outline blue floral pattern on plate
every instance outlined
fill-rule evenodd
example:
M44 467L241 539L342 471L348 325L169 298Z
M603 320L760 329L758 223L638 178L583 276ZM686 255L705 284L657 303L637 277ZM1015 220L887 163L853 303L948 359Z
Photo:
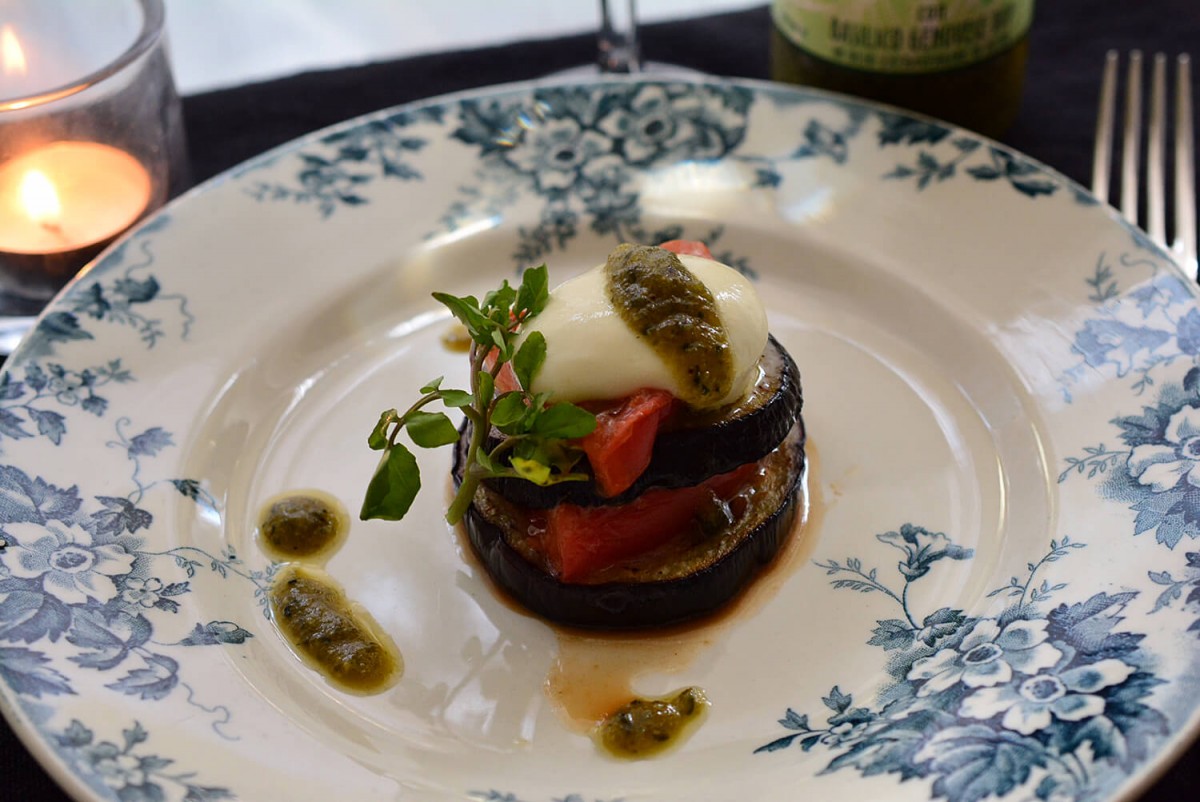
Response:
M210 716L216 732L232 718L229 708L200 704L182 675L178 650L203 645L241 645L253 634L228 620L197 623L189 634L171 643L156 640L162 620L177 615L201 564L220 576L239 575L261 591L270 577L261 572L247 572L232 550L218 556L190 548L155 549L151 543L156 517L142 505L148 493L173 492L209 508L215 503L197 479L183 477L144 481L144 463L175 444L170 433L157 425L138 431L128 417L120 417L104 446L124 453L130 465L129 490L125 495L98 494L87 498L77 485L65 486L11 464L0 465L0 644L0 677L19 699L38 700L78 693L66 666L108 674L106 689L145 701L159 701L174 693L186 694L187 702ZM148 349L167 335L162 320L148 311L161 303L174 312L184 339L192 322L186 298L166 292L146 269L153 265L152 238L170 223L161 216L108 256L104 267L113 280L90 279L39 322L20 354L0 377L0 437L15 441L41 436L55 446L70 445L71 418L81 413L103 418L110 401L97 390L136 381L118 357L80 371L37 358L72 342L96 339L88 321L133 328ZM167 770L176 760L137 750L151 735L136 721L122 733L121 743L100 739L83 723L74 719L63 731L44 730L48 743L83 771L83 778L104 795L118 800L164 799L164 787L180 788L189 802L234 798L229 789L193 782L191 774ZM67 664L49 655L47 645L68 643ZM135 247L143 258L127 266L126 254Z
M1095 481L1103 498L1125 505L1134 514L1130 532L1136 536L1153 533L1156 543L1171 549L1200 537L1200 376L1200 315L1182 278L1149 251L1112 258L1102 253L1091 276L1085 282L1098 314L1087 320L1074 338L1074 349L1082 358L1082 364L1064 374L1064 387L1081 377L1085 368L1109 372L1128 382L1137 396L1150 396L1138 413L1119 413L1113 419L1115 441L1085 445L1078 454L1066 457L1058 480L1060 484L1076 476ZM1183 566L1149 571L1148 578L1162 589L1153 608L1156 612L1180 601L1197 615L1189 630L1200 633L1200 559L1195 552L1186 552ZM1123 282L1133 283L1123 292Z
M257 182L245 191L259 201L285 201L301 204L313 204L322 217L330 217L338 208L359 206L370 202L359 190L378 178L403 181L421 181L423 176L410 159L429 143L426 138L409 135L405 129L422 122L440 122L444 110L437 106L414 110L404 110L349 128L344 128L324 135L297 154L303 166L293 184Z
M716 247L721 229L687 233L678 224L651 230L643 225L637 172L685 160L716 161L729 157L742 141L752 94L739 87L710 87L697 92L687 85L654 84L614 88L599 93L583 88L543 89L532 101L467 101L461 106L452 136L478 150L480 184L462 189L463 198L446 213L442 224L452 230L477 213L497 214L516 192L535 195L542 203L539 224L521 228L513 260L520 267L539 262L577 236L581 220L588 220L592 232L621 241L653 243L686 237L703 238ZM745 266L734 254L720 253L729 264Z
M929 573L935 561L970 559L972 551L955 546L946 535L906 523L900 530L877 535L878 540L904 552L897 567L904 584L899 594L880 582L876 568L864 573L860 558L816 563L832 576L834 588L885 594L899 606L905 618L880 620L868 643L890 653L886 668L893 682L880 691L872 706L855 706L853 697L835 686L822 701L831 712L822 728L789 707L779 724L789 733L758 748L755 752L776 752L795 745L807 752L819 747L837 752L824 771L853 767L866 776L885 773L932 780L932 797L957 802L974 802L1023 790L1039 799L1086 798L1095 774L1112 766L1128 772L1167 731L1166 717L1143 701L1161 681L1154 674L1151 658L1139 648L1142 635L1119 630L1125 608L1138 593L1098 593L1080 603L1047 608L1047 601L1069 583L1035 579L1049 566L1085 544L1052 540L1049 551L1021 577L989 594L1009 601L993 615L971 617L956 609L940 608L917 620L908 605L909 586Z
M478 149L479 183L461 188L461 196L442 217L443 227L452 231L480 214L497 215L522 192L542 200L539 224L519 229L518 245L512 256L518 268L539 262L576 238L584 220L594 233L621 241L656 243L680 238L704 239L720 260L752 274L744 258L718 248L721 226L698 231L674 224L652 229L643 225L638 173L682 161L743 162L754 167L754 186L777 188L782 180L778 161L739 154L755 94L745 87L652 83L604 88L547 88L536 91L532 100L465 100L457 109L457 124L449 136ZM297 188L258 182L250 192L259 200L315 202L325 217L340 207L367 204L366 186L377 178L421 180L421 173L404 162L401 155L421 149L428 141L408 134L404 128L421 119L443 123L442 109L434 113L405 111L323 136L299 155L305 168L296 176ZM912 179L919 190L965 173L978 181L1004 181L1030 198L1055 193L1060 184L1029 160L966 135L955 137L951 127L880 110L879 146L918 146L913 164L899 163L884 179ZM869 112L865 107L844 103L848 123L836 128L814 117L803 127L800 143L783 161L825 158L842 165ZM940 156L931 148L947 142L953 155Z

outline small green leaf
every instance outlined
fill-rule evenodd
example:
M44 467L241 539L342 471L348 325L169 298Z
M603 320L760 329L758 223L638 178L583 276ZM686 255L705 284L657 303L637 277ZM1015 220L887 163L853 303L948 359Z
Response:
M514 356L512 364L515 375L522 388L528 391L532 389L534 380L545 359L546 353L546 340L540 331L531 331Z
M419 392L423 394L431 393L438 390L444 377L440 376L431 381L424 386L420 388Z
M507 362L511 360L512 356L512 350L511 335L505 331L498 328L492 330L492 342L496 350L496 358L502 362Z
M510 312L517 297L517 290L511 287L506 279L498 289L486 294L481 309L491 319L507 328L510 322Z
M519 312L525 312L527 317L535 316L543 310L548 300L548 267L543 264L537 267L527 269L522 276L522 282L517 294L516 307Z
M577 406L567 403L559 403L546 408L535 420L532 428L534 433L546 438L572 439L586 436L596 428L596 419L593 414Z
M401 444L395 444L386 450L369 484L360 513L361 520L378 519L401 520L407 512L421 487L419 469L412 453Z
M519 392L510 392L500 396L493 408L490 422L506 434L516 434L521 433L516 425L524 418L526 411L523 394Z
M441 402L448 408L460 408L470 406L473 401L473 396L468 392L460 390L439 390Z
M583 452L580 448L569 446L565 440L541 439L539 443L539 447L535 459L550 465L553 469L563 474L569 473L583 456Z
M480 448L474 452L474 460L477 465L485 471L493 475L501 473L503 469L484 449Z
M406 428L409 435L417 445L426 448L433 448L453 443L458 440L458 432L447 416L443 413L430 413L418 411L410 414L406 422Z
M379 420L371 432L368 438L368 445L373 450L381 450L385 448L389 441L388 430L392 423L398 419L398 413L396 409L390 409L381 413Z
M474 297L468 296L461 298L444 293L434 292L433 297L448 308L455 317L467 328L468 332L474 341L484 345L489 345L491 341L491 332L494 328L494 324L480 311L478 302Z
M548 464L549 460L546 454L546 442L540 438L523 438L516 443L512 450L513 456L528 460L543 462Z
M549 466L533 460L528 460L513 456L511 460L512 467L522 478L539 485L546 485L550 480L551 470Z
M569 482L577 482L590 481L593 477L587 473L569 473L565 474L552 475L545 485L554 485Z
M508 472L545 486L571 481L587 481L592 477L588 474L569 472L582 454L578 449L564 447L562 440L523 439L515 446L508 461L514 467ZM542 477L539 469L532 468L533 465L546 467L550 473ZM522 470L518 466L525 464L527 470Z
M494 394L494 379L490 372L484 370L478 371L478 400L483 407L490 405Z

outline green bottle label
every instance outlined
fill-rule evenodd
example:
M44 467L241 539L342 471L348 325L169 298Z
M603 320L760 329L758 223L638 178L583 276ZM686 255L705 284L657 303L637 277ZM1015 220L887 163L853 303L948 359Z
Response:
M775 26L800 49L832 63L871 72L915 74L950 70L976 63L1010 48L1026 35L1033 17L1033 0L773 0L772 9Z

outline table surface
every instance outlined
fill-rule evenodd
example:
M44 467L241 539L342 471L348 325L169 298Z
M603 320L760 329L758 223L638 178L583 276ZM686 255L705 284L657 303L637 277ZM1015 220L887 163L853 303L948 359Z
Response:
M356 115L434 95L497 82L532 78L586 61L593 50L594 5L586 0L508 0L504 3L476 0L431 4L393 0L196 0L166 0L177 80L185 96L184 109L194 180L201 181L269 148L307 132ZM1200 41L1200 5L1191 0L1144 0L1138 3L1098 3L1085 0L1044 0L1038 6L1030 43L1028 79L1020 117L1002 141L1086 184L1090 176L1092 134L1100 66L1107 48L1179 52ZM768 14L755 0L643 0L643 48L648 57L720 75L766 78ZM0 797L25 802L64 802L67 798L26 751L6 724L0 721ZM1194 745L1137 800L1155 802L1196 798L1200 782L1200 745ZM710 12L726 12L717 17L695 17Z

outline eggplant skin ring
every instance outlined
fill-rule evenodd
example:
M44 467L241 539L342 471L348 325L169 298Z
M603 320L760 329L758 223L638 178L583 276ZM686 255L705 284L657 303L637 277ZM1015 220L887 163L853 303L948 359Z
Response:
M563 625L589 629L626 630L662 627L695 619L716 611L737 596L776 555L791 534L802 500L805 430L799 414L789 433L773 454L784 469L770 479L776 492L756 493L742 520L750 522L714 561L689 566L685 572L672 578L590 583L564 583L520 552L509 540L514 536L485 516L478 502L495 493L483 486L463 520L475 554L496 585L519 604L546 620ZM465 425L455 454L453 475L456 486L460 482L463 457L471 433ZM773 509L763 509L764 496L773 499Z

